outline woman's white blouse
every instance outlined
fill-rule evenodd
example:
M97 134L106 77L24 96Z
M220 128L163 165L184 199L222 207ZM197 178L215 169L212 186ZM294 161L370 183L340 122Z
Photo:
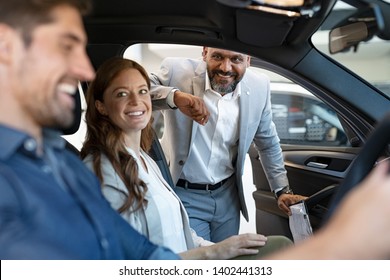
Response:
M147 172L132 150L128 148L128 152L136 159L139 171L139 177L145 182L148 187L146 198L148 201L147 207L136 211L132 208L121 213L122 217L139 232L149 238L153 243L170 248L174 252L179 253L195 247L212 245L213 243L200 237L190 228L188 216L184 207L177 196L165 180L158 166L151 157L141 150L140 154L147 167ZM112 207L117 210L122 206L127 196L128 192L123 182L114 169L112 165L106 156L102 153L101 162L101 170L103 179L102 186L102 192ZM92 155L88 155L83 161L89 169L93 171Z
M165 185L161 180L159 174L156 173L155 163L145 152L141 151L141 158L143 159L148 170L146 171L138 158L136 158L139 170L139 178L147 184L148 188L146 198L148 201L148 205L144 210L149 231L148 236L151 241L155 242L162 239L163 243L158 245L164 245L177 253L182 252L187 250L183 226L183 220L181 214L180 203L178 200ZM153 228L161 228L162 232L162 237L154 238ZM128 149L129 153L135 156L132 150Z

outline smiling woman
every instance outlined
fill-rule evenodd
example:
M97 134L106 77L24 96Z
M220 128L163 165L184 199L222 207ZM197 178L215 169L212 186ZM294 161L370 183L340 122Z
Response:
M118 126L121 130L125 132L134 130L139 131L147 125L151 116L151 98L149 92L149 86L146 81L140 84L135 83L143 77L138 70L133 69L129 69L122 72L110 83L112 83L104 92L102 100L96 100L95 105L100 114L111 119L114 125ZM136 105L130 108L127 104L133 104ZM125 144L127 144L125 138Z

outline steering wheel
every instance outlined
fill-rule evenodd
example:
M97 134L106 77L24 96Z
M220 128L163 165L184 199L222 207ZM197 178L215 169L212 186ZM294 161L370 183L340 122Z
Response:
M331 201L330 206L324 221L326 222L338 206L340 202L348 192L352 189L365 178L375 165L378 158L382 155L390 141L390 113L388 113L378 124L376 128L368 138L364 146L352 163L347 175L336 191Z

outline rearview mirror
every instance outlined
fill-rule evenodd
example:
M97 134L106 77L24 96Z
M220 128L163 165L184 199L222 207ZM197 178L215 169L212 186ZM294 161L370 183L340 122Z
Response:
M352 47L356 47L359 43L368 39L369 34L367 26L364 22L357 22L348 25L336 28L331 30L329 34L329 53L334 54L346 50L350 49Z
M371 40L375 35L384 40L390 40L390 34L389 30L390 22L390 10L389 6L380 5L372 3L364 9L360 9L354 14L350 15L332 29L329 34L329 52L333 54L351 49L352 47L356 52L359 43Z

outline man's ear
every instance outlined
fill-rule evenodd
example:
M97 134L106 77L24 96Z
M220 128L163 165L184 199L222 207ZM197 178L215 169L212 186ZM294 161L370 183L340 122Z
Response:
M252 57L248 55L247 58L247 67L250 67L251 58Z
M202 52L202 56L204 61L206 61L207 51L208 53L208 47L205 47L204 45Z
M97 100L95 102L95 106L97 110L101 115L106 116L108 115L105 109L105 107L104 105L101 101Z

